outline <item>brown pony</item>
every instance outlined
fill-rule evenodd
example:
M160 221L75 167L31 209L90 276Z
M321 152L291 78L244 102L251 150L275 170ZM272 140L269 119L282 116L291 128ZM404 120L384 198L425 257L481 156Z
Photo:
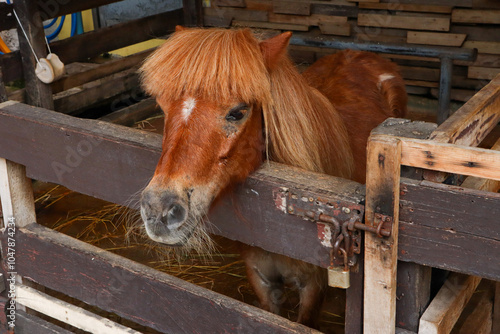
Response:
M286 49L292 33L285 33L261 42L248 30L188 29L178 27L177 31L145 62L141 70L144 87L157 101L165 113L165 122L162 154L151 182L142 194L141 213L147 233L151 239L169 245L203 250L211 245L202 219L213 203L225 190L242 181L262 164L265 158L315 171L365 182L365 152L367 139L371 130L388 117L402 117L406 109L406 96L404 84L394 64L374 54L364 52L344 51L320 59L301 76L288 58ZM300 303L298 322L311 326L316 326L326 284L326 271L307 263L294 260L253 247L249 247L243 252L249 279L264 309L279 314L283 285L293 284L299 289Z

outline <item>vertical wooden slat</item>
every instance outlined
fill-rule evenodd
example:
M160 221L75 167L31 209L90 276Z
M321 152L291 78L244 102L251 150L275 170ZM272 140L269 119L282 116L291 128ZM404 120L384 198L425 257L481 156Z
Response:
M345 323L345 333L361 334L363 330L363 287L364 269L363 248L358 257L358 264L357 271L350 270L350 287L346 291Z
M184 25L189 26L203 26L203 10L201 0L183 0L184 20Z
M393 227L391 236L386 238L380 238L370 233L365 233L365 265L364 310L364 334L376 333L395 334L397 250L399 203L400 166L401 154L401 143L397 138L381 135L370 136L367 153L366 212L365 220L368 225L375 226L375 214L381 214L392 218Z
M424 266L414 263L399 261L397 271L397 286L396 325L400 328L414 332L418 331L420 317L425 310L430 300L431 276L431 267Z
M493 307L492 332L490 333L500 333L500 282L496 282L495 285L495 292L494 303Z
M19 18L23 28L27 35L29 42L25 37L19 26L18 32L20 45L20 49L23 65L23 71L25 80L27 97L27 103L31 105L48 109L53 110L54 108L51 86L44 83L39 80L36 75L35 70L37 63L30 46L31 45L38 58L46 57L48 52L45 40L43 25L36 1L14 1L14 8Z
M34 201L33 193L31 184L31 180L26 177L25 167L7 160L0 158L0 195L3 215L4 219L10 219L14 218L17 227L22 227L27 225L36 221Z
M2 70L0 66L0 103L7 101L8 97L7 98L7 93L4 82L3 83L3 79Z

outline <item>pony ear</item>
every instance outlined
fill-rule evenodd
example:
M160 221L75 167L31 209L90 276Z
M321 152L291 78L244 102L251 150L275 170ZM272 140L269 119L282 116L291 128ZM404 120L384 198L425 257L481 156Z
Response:
M179 32L182 31L187 30L187 28L180 25L176 25L175 30L175 32Z
M260 48L264 58L267 68L271 70L277 65L286 52L287 47L292 34L291 32L286 32L266 40L260 42Z

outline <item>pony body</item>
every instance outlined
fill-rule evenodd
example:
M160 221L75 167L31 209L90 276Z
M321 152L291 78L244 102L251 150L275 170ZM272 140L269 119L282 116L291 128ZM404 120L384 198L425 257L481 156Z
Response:
M264 41L257 40L249 30L197 29L180 29L145 62L141 69L144 87L148 93L154 96L165 113L165 123L162 154L151 182L142 194L141 213L148 235L154 240L170 245L197 249L201 251L211 243L201 219L215 200L228 189L242 181L262 164L265 158L310 170L364 182L366 145L369 132L387 117L403 116L406 106L406 96L402 80L393 64L371 53L344 51L332 56L324 57L300 75L285 53L292 33L285 33ZM317 316L326 282L326 272L318 267L248 246L243 252L249 279L264 309L278 313L282 301L279 297L285 283L299 288L301 301L298 322L317 327Z

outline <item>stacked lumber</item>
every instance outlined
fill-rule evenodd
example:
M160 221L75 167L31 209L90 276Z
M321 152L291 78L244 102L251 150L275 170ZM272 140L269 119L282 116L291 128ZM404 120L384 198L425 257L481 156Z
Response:
M288 30L308 33L315 36L319 34L327 35L339 39L413 45L420 45L477 48L479 53L476 62L455 62L452 88L452 100L465 101L500 72L500 2L493 0L301 0L205 0L204 5L204 22L206 26L233 27L248 27L256 29ZM385 55L400 64L408 89L410 94L437 96L439 81L439 60L420 57ZM297 63L311 63L323 56L336 51L309 47L291 46L291 55Z

